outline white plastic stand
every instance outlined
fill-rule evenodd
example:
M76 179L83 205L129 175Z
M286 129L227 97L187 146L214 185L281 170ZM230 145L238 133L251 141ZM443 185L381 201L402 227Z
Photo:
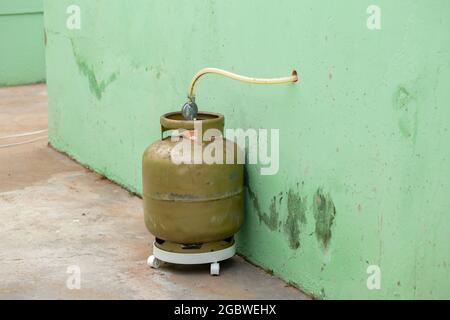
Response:
M236 251L235 243L233 245L225 249L217 251L201 253L178 253L165 251L159 248L153 243L153 254L148 258L147 263L150 267L157 269L160 265L161 260L162 261L175 264L183 264L187 265L200 264L210 264L210 275L219 275L220 271L220 266L219 262L230 258L234 256Z

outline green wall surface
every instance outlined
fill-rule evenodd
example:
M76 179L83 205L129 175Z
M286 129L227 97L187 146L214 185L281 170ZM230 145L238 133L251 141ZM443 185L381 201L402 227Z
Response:
M252 76L266 77L287 75L296 67L301 78L301 84L264 87L244 84L212 75L200 81L197 91L197 101L201 109L225 114L227 128L280 128L280 172L273 176L261 176L257 165L247 165L246 223L238 236L239 252L248 259L316 297L327 299L356 298L425 299L450 298L450 146L450 2L446 0L424 1L352 0L242 1L86 0L46 0L45 5L47 44L50 143L80 162L137 193L141 193L141 156L146 146L160 137L159 115L178 110L186 98L187 87L194 73L204 67L217 67ZM81 30L68 30L66 8L73 3L81 8ZM366 24L369 14L365 11L371 3L381 7L381 30L369 30ZM367 267L377 265L381 272L381 289L369 290Z
M43 9L43 0L0 0L0 86L14 85L41 82L45 80L45 55Z

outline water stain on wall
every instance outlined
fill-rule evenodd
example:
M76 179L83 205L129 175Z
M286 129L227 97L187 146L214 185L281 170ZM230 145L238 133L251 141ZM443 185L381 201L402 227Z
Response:
M276 231L278 228L278 218L279 214L277 210L277 198L275 197L271 198L271 203L269 207L269 213L263 211L260 205L259 200L255 192L252 190L248 180L248 173L245 169L244 176L245 184L247 188L248 194L253 206L260 221L266 225L271 231Z
M398 121L398 125L400 132L402 136L415 142L417 131L417 119L418 115L417 104L415 96L404 86L399 86L396 90L393 97L393 107L397 115Z
M314 197L313 205L313 209L314 217L316 221L315 229L315 233L318 240L324 248L327 248L331 239L332 235L331 229L336 215L336 211L335 206L329 194L325 194L321 188L319 188L316 193Z
M294 250L300 248L300 238L302 226L307 224L306 213L308 209L306 197L302 197L299 193L291 189L287 193L287 203L288 215L283 225L279 218L279 213L277 209L277 205L281 207L283 198L283 193L279 193L278 199L275 195L271 200L268 213L261 209L260 202L256 194L252 189L249 183L247 170L245 170L244 178L249 198L260 222L265 224L271 231L278 231L282 225L284 231L288 238L290 248ZM320 187L313 196L313 203L312 207L315 221L315 232L317 240L319 241L323 248L327 249L332 236L332 228L336 214L336 209L330 195L324 192Z
M271 231L278 231L282 228L288 238L290 248L294 250L298 249L300 246L300 241L301 225L307 224L306 213L307 209L306 198L302 198L298 193L291 189L287 193L287 204L288 214L285 222L279 221L279 213L278 208L283 204L283 192L279 192L278 196L274 196L271 200L268 212L263 211L261 208L260 202L256 194L252 189L248 181L248 174L246 169L245 171L244 178L249 198L260 222L265 224Z
M288 215L284 225L284 230L288 237L289 241L289 247L294 250L300 248L300 240L301 224L307 224L306 215L306 208L305 201L307 199L302 199L299 194L290 189L288 193L287 208L288 206Z
M72 46L72 50L74 55L75 61L78 67L80 72L88 79L89 88L92 94L99 100L101 99L103 94L108 86L117 79L118 75L117 73L112 73L107 79L100 81L98 80L93 67L88 64L85 58L84 58L79 54L77 49L74 43L71 39Z
M278 227L278 213L276 205L276 197L272 197L271 203L269 207L269 213L262 211L260 206L259 201L256 195L248 185L247 187L248 193L251 201L260 221L266 225L271 231L276 231Z

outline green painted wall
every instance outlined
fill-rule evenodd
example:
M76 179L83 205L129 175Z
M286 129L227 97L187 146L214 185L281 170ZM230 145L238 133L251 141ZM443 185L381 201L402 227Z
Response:
M323 298L450 298L449 258L450 212L450 2L446 0L424 1L330 1L249 1L174 1L46 0L46 14L50 142L56 148L69 154L82 163L139 194L141 186L141 155L145 147L159 137L159 115L177 110L185 100L188 83L195 72L204 66L214 66L253 76L281 76L297 68L303 81L299 85L267 87L247 85L212 76L200 82L197 93L201 109L225 113L228 128L280 128L280 173L274 176L260 176L256 166L248 166L247 221L238 238L240 252L250 260L310 293ZM65 9L71 3L81 7L81 30L67 30ZM382 13L382 30L368 30L366 8L373 3L379 5ZM381 290L368 290L366 269L370 264L381 267Z
M0 86L14 85L41 82L45 80L45 55L43 11L43 0L0 0Z

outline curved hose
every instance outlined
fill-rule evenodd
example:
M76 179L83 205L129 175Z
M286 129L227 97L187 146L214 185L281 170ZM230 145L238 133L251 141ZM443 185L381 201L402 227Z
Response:
M194 101L194 94L195 86L197 82L203 75L211 73L222 75L229 78L243 82L247 83L260 84L277 84L294 83L300 81L296 70L292 70L292 75L287 77L273 78L256 78L239 75L231 72L216 68L204 68L197 73L192 80L188 92L188 98L192 101Z

